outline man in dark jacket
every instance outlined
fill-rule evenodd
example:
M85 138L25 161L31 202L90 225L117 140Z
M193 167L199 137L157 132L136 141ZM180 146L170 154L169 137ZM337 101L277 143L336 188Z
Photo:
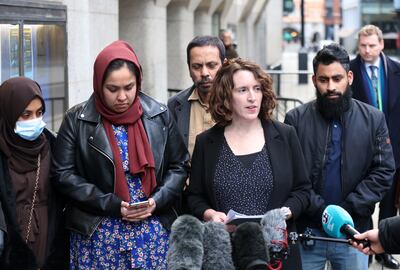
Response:
M380 203L379 220L394 216L398 213L395 204L395 192L399 177L400 165L400 93L399 89L400 81L400 64L386 56L382 51L384 47L384 43L382 31L377 27L373 25L366 25L358 32L358 56L350 62L350 68L354 74L353 89L353 97L377 108L385 114L386 120L393 149L396 166L396 173L391 188ZM388 268L395 269L399 269L400 263L389 254L384 253L376 255L376 259Z
M208 36L197 36L187 45L187 62L190 74L194 84L189 88L171 97L168 102L168 106L173 116L177 123L178 128L182 136L191 156L193 151L196 136L214 125L208 110L208 106L209 92L215 76L225 59L225 49L223 43L218 37Z
M307 227L311 228L313 233L320 236L327 236L322 230L321 219L322 213L326 206L331 204L339 205L348 211L352 217L358 230L364 231L370 228L370 219L376 203L382 199L386 191L390 188L394 171L394 161L388 131L383 113L373 107L351 98L350 86L353 80L353 75L349 68L349 56L343 48L336 44L332 44L325 47L318 52L313 61L314 74L312 78L316 89L317 99L294 109L287 114L285 122L295 127L304 153L307 171L313 186L310 199L310 207L298 220L298 227L301 231ZM333 269L368 269L368 257L349 246L325 242L316 242L310 247L307 241L301 249L303 269L324 269L326 261L330 261Z
M400 217L391 217L383 220L379 222L379 229L370 230L361 234L354 236L358 239L367 239L371 242L371 246L365 248L362 244L358 244L355 242L353 242L353 246L358 248L358 249L366 254L380 254L386 252L393 254L400 254Z

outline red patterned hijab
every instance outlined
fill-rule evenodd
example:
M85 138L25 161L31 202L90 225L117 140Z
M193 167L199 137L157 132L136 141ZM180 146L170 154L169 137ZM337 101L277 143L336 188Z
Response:
M96 110L100 113L113 153L116 171L116 175L114 191L116 195L125 201L130 202L129 191L122 164L120 153L112 127L112 125L126 125L128 132L128 144L129 170L131 174L140 176L143 190L148 198L156 185L155 168L154 159L147 136L141 118L143 112L141 107L138 93L141 89L142 74L138 59L132 47L127 43L123 41L115 41L103 49L98 55L94 64L94 70L93 83L95 98ZM140 72L140 78L136 78L137 82L137 93L134 102L125 112L117 113L107 107L104 99L103 88L104 76L110 63L118 59L125 60L133 63Z

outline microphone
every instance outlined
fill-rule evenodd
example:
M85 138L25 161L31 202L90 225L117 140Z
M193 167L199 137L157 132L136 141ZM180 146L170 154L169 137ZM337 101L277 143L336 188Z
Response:
M202 262L202 269L207 270L222 269L233 270L235 269L233 264L232 257L232 247L229 233L225 230L225 226L223 223L211 222L207 222L204 224L203 247L204 253Z
M236 230L232 236L232 242L235 266L240 270L263 270L267 269L269 260L269 256L266 247L263 234L261 227L259 223L251 222L246 222L237 226Z
M201 270L204 252L203 249L203 243L204 225L196 218L189 215L182 215L175 220L171 227L171 230L169 242L169 248L167 254L167 259L168 269L173 270L179 270L188 269Z
M281 269L282 265L282 260L287 258L289 251L287 232L286 220L287 210L284 208L279 208L268 211L262 218L261 221L261 226L264 238L266 245L270 258L270 262L272 269Z
M363 244L364 247L369 247L370 243L367 239L363 240L354 239L354 235L359 233L354 227L354 223L351 216L346 210L339 206L335 205L328 205L323 212L322 217L322 223L324 231L330 236L336 238L344 238L351 239L356 242Z

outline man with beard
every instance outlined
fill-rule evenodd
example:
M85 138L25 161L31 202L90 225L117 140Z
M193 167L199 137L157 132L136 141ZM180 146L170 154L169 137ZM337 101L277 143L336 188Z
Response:
M313 82L316 89L317 99L294 109L287 114L285 122L295 127L301 143L306 163L306 169L312 183L309 208L297 221L299 231L302 232L309 227L314 235L328 237L323 231L321 221L322 213L326 206L332 204L341 206L352 216L357 230L364 231L370 228L371 217L376 203L380 201L391 185L394 172L394 161L388 131L383 113L369 105L352 99L350 86L353 80L353 74L349 69L349 55L340 45L332 44L325 47L318 52L313 61ZM333 269L368 269L368 257L348 245L318 241L312 243L304 241L301 251L303 269L324 269L326 262L330 261Z
M187 45L187 62L190 74L194 84L189 88L180 92L169 99L168 106L177 123L178 128L190 153L191 158L195 141L197 135L213 126L214 123L208 110L209 91L215 76L225 59L225 49L223 43L218 37L208 36L197 36Z
M386 120L393 149L396 166L396 172L391 189L387 193L379 205L379 220L394 216L398 213L395 204L396 185L399 185L400 173L400 93L399 89L400 81L400 64L385 55L382 51L384 48L384 43L382 31L376 25L365 25L358 33L358 56L350 62L350 68L354 74L353 93L354 98L369 104L377 108L385 114ZM387 268L396 269L400 269L400 264L394 257L386 253L375 255L375 258Z

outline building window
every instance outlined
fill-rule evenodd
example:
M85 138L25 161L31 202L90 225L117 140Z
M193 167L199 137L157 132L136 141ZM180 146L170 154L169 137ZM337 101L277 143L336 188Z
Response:
M46 104L46 112L44 116L48 128L57 131L61 123L64 112L67 108L67 81L66 58L66 22L65 7L39 4L32 6L32 1L26 4L22 1L17 4L0 4L0 9L4 9L8 11L0 14L0 64L1 68L0 77L0 83L15 76L26 76L36 81L40 84Z

